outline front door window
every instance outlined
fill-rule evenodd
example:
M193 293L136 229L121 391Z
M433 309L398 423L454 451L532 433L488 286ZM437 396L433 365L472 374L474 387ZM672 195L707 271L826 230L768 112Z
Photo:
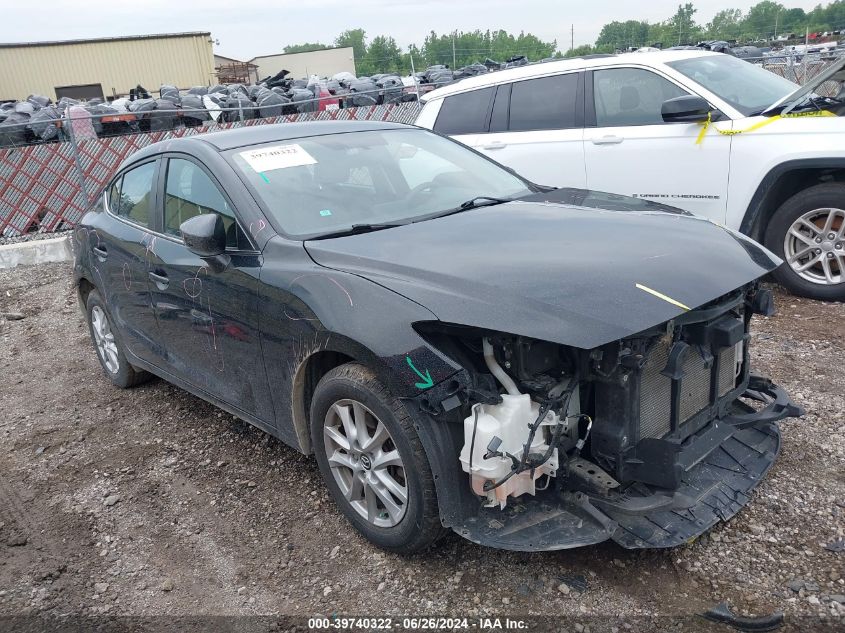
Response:
M664 101L689 94L678 86L664 78L650 71L636 68L620 68L594 71L594 92L597 127L621 127L664 124L661 111Z

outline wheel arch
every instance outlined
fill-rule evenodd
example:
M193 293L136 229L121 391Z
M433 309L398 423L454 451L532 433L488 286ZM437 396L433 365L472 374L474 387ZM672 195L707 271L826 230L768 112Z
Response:
M845 181L845 158L826 158L822 159L802 159L787 161L772 168L761 181L749 204L740 227L740 232L758 241L762 241L768 222L779 207L788 199L797 193L814 185L828 182Z
M88 297L92 291L96 289L96 285L87 278L83 276L78 279L76 284L79 303L82 311L85 312Z
M301 452L309 456L313 451L310 434L310 407L317 384L328 372L337 367L350 362L361 362L346 353L330 350L323 350L312 353L298 366L293 376L291 394L291 412L294 430Z

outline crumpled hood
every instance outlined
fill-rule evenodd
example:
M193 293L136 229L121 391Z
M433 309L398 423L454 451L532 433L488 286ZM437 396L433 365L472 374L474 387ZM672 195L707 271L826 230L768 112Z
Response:
M631 335L672 319L686 311L679 304L694 309L776 269L781 260L750 239L705 220L639 201L629 206L618 203L613 211L552 203L522 201L463 212L455 215L360 235L305 242L306 250L319 265L363 276L428 308L442 321L522 335L587 349ZM565 194L552 191L532 198L559 198ZM377 314L380 306L367 306Z

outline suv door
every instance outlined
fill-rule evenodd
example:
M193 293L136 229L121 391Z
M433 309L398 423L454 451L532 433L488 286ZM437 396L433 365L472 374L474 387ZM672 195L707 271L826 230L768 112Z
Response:
M546 185L584 188L586 184L583 141L583 72L571 72L509 83L445 97L434 126L435 131L449 135L511 168L531 181Z
M147 273L149 246L154 239L150 231L155 201L155 184L159 160L152 160L127 169L116 176L103 194L104 213L95 220L97 227L89 230L87 242L91 250L89 261L94 271L95 283L104 295L115 330L130 354L147 362L156 363L160 357L161 347L157 323L152 312Z
M725 220L731 137L714 134L708 135L704 144L695 144L702 126L694 123L664 123L660 110L664 100L691 94L679 85L649 69L630 67L615 67L588 72L586 78L587 112L587 126L584 139L587 185L591 189L644 198L679 207L720 222Z
M149 276L154 309L166 350L166 370L185 382L232 406L268 423L272 423L273 412L259 338L259 277L261 257L239 222L233 205L206 168L192 158L170 155L166 159L160 180L161 202L158 207L159 235L152 252ZM201 213L219 213L227 229L227 255L230 260L225 268L216 267L189 251L181 238L180 223Z

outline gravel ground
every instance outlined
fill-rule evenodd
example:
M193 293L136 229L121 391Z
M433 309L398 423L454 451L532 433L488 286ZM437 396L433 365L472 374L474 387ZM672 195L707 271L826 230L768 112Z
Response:
M481 548L454 535L426 555L404 558L376 550L354 533L329 500L314 462L243 422L160 380L126 392L112 387L101 372L76 303L67 264L0 270L0 314L0 348L0 495L0 616L35 614L114 615L355 615L564 616L574 631L601 630L599 615L612 619L612 630L661 628L662 617L693 615L727 599L738 613L761 615L782 609L789 620L821 628L843 626L845 594L842 542L845 530L845 305L814 302L778 294L779 315L755 321L753 346L756 369L772 376L809 410L804 420L783 422L783 454L746 509L692 544L669 551L626 551L612 544L544 554L519 554Z

